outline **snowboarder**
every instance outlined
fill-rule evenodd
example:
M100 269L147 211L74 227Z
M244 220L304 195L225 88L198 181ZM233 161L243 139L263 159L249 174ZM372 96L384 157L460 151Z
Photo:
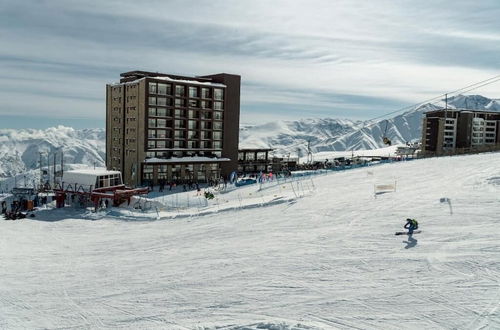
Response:
M404 226L405 229L408 229L408 235L412 235L414 230L418 229L418 222L414 219L407 218L406 220L407 222Z

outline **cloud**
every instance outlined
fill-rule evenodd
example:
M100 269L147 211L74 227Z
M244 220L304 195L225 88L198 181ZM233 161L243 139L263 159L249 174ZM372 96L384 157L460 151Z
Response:
M118 80L120 72L140 69L190 75L200 75L218 72L230 72L242 75L242 109L245 119L271 112L283 118L302 115L298 109L305 109L310 116L373 117L392 110L400 104L410 104L496 75L500 63L498 38L500 6L497 2L488 0L472 3L468 1L395 1L384 0L369 2L359 0L317 1L153 1L42 1L31 1L5 3L0 10L0 43L0 62L4 69L0 76L0 114L15 113L29 114L43 109L48 116L73 116L75 112L86 118L101 118L104 107L104 84ZM491 86L478 92L497 98L497 88Z

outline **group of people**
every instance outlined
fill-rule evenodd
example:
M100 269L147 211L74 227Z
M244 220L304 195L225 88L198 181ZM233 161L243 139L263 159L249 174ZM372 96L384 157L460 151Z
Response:
M22 210L23 204L17 201L14 201L11 205L11 209L10 211L8 210L6 201L2 201L1 206L1 212L4 216L5 221L6 220L14 220L26 218L26 214L20 211Z
M169 191L175 190L176 187L182 187L183 191L194 190L196 189L199 193L201 191L200 184L197 182L190 180L173 180L169 182L165 179L161 179L157 182L159 187L158 190L160 192L164 192L167 186ZM224 189L227 185L227 180L222 177L219 180L215 179L209 179L207 183L209 187L216 187L222 184L224 185ZM150 191L154 191L155 187L153 181L149 182Z

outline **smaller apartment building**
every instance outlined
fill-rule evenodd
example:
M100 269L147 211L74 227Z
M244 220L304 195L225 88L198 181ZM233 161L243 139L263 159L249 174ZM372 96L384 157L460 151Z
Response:
M499 127L500 119L500 113L496 112L469 110L447 109L432 111L425 113L422 126L422 153L426 156L451 154L461 152L492 149L500 143Z

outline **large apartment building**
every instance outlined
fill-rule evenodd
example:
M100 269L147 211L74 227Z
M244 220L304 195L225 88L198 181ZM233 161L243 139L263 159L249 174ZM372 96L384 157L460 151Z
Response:
M443 109L425 113L422 126L422 153L426 155L441 155L485 149L491 149L497 146L500 142L499 126L500 120L500 113L496 112L469 110Z
M144 71L132 71L121 74L120 82L106 85L106 163L108 170L121 170L124 183L131 186L150 184L157 184L162 180L168 182L177 180L202 182L228 175L238 167L238 150L240 103L240 76L224 73L205 76L191 77Z

